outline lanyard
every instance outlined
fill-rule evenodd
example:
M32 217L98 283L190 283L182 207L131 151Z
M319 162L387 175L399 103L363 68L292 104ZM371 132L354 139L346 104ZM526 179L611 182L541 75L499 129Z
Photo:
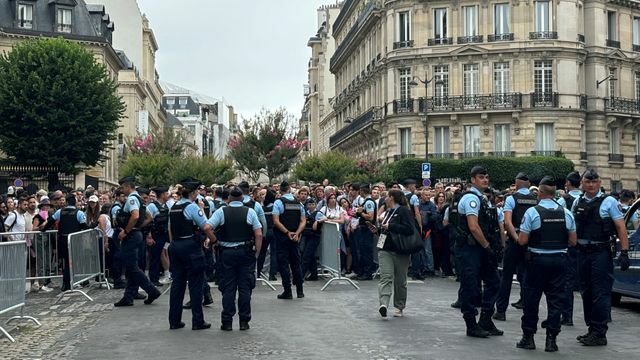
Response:
M391 218L396 212L398 208L394 208L393 212L389 214L386 216L385 217L382 222L382 225L388 224L390 222ZM386 223L385 221L386 219Z

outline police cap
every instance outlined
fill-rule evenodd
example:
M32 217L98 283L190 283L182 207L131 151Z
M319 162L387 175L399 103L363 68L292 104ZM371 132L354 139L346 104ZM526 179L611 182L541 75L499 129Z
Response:
M487 169L485 167L481 166L475 166L471 169L470 176L473 177L474 177L478 175L487 175L488 173Z
M311 198L309 198L306 200L306 204L311 204L311 203L315 204L316 203L315 199Z
M201 185L200 181L192 177L189 177L182 179L179 183L185 188L190 191L194 191L195 190Z
M587 169L583 175L582 176L583 179L590 180L596 180L600 178L598 173L593 169Z
M142 187L138 187L137 189L136 187L136 191L140 194L143 194L148 195L150 191L148 188Z
M169 188L166 186L157 186L150 189L152 190L158 195L168 192Z
M525 181L530 181L530 180L527 174L523 172L519 172L516 176L516 180Z
M229 196L232 197L236 198L244 196L242 190L238 187L232 187L229 191Z
M544 185L554 187L556 186L556 182L554 178L551 176L544 176L541 180L539 184L540 186Z
M580 181L581 179L580 174L576 171L569 173L566 178L566 182L567 181L572 184L571 185L575 187L579 186Z
M126 184L135 185L135 177L133 176L128 176L120 179L118 183L120 184L118 185L124 185Z
M417 184L416 180L412 179L406 179L405 181L404 179L403 185L406 186L410 185Z

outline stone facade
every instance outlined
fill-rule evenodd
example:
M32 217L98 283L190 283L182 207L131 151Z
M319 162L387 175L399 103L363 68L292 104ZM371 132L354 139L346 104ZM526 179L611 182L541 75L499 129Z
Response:
M639 188L640 147L637 140L640 134L640 3L615 0L488 1L346 0L332 26L337 48L330 62L330 70L335 75L336 95L331 101L335 114L333 121L323 121L319 133L334 132L329 141L331 150L340 150L356 157L371 157L391 161L407 157L439 157L460 158L485 155L510 156L539 155L568 157L579 171L589 167L599 170L606 188Z

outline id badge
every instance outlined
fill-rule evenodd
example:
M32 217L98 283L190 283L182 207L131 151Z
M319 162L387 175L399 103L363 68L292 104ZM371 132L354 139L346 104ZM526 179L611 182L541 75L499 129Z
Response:
M385 234L380 234L379 237L379 239L377 243L377 248L379 249L383 249L386 239L387 235Z

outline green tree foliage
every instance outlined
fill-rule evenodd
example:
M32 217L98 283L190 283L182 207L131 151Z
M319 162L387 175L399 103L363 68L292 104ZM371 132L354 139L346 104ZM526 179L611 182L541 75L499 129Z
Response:
M293 116L287 113L286 109L282 108L274 111L264 109L252 119L247 119L243 130L236 136L230 139L229 143L230 155L235 161L237 169L245 174L253 181L257 181L261 174L266 175L270 181L289 171L307 142L306 140L299 141L296 134L292 133Z
M115 137L118 123L126 107L117 94L117 84L110 78L104 65L98 64L93 54L78 44L61 39L40 38L19 43L10 52L0 55L0 142L0 148L11 162L23 165L53 165L66 172L74 172L77 164L81 162L92 167L105 159L104 151ZM47 150L37 151L39 146L45 146Z

